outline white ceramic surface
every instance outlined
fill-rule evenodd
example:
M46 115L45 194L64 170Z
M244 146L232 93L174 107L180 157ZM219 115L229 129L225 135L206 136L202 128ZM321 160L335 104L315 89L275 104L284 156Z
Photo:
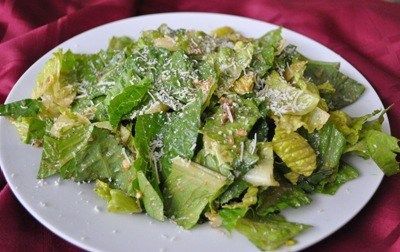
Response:
M41 181L35 180L40 161L41 150L21 143L14 128L5 118L0 118L0 164L11 188L18 199L30 213L44 225L59 236L72 243L87 250L98 251L258 251L242 234L234 233L230 236L205 224L190 231L183 230L168 221L161 223L151 219L144 214L134 215L122 215L107 213L103 201L94 194L90 184L78 184L53 178ZM298 243L290 248L283 248L282 251L303 249L323 239L344 225L360 211L372 196L380 184L383 174L373 162L355 158L348 160L360 170L360 177L346 184L333 196L314 195L312 204L298 209L289 209L283 213L289 220L313 225L313 228L297 237ZM160 24L165 23L174 28L189 28L209 31L220 26L228 25L248 36L257 37L277 26L248 18L227 15L200 13L170 13L141 16L115 22L98 27L83 33L61 44L57 48L69 49L82 53L92 53L106 47L108 41L111 36L126 35L137 38L142 30L157 28ZM365 85L367 89L361 99L346 109L353 116L361 115L382 107L382 103L373 88L361 74L345 60L335 53L317 42L290 30L283 28L283 36L288 43L295 44L303 54L313 59L341 62L341 71ZM34 64L24 73L12 90L6 102L14 101L29 97L34 84L35 77L55 48ZM384 129L389 133L389 125L386 118Z

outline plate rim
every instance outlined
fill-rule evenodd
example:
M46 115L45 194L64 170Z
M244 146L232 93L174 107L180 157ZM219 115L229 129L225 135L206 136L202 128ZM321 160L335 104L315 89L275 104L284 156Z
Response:
M265 21L244 16L212 12L174 12L156 13L140 15L117 20L100 25L75 35L59 44L47 51L25 70L15 83L7 96L4 104L8 103L13 95L16 86L24 85L20 80L35 66L37 62L45 58L48 54L61 47L65 44L79 36L84 36L88 33L91 33L93 30L100 29L105 26L118 24L119 23L130 21L134 22L135 19L148 18L155 16L162 16L197 15L202 16L207 15L246 20L250 22L257 22L261 24L267 24L276 27L281 27L285 30L289 31L304 39L310 40L315 43L327 49L332 53L354 69L356 73L363 77L375 93L382 107L384 106L380 97L373 86L364 75L345 58L326 45L312 38L291 29L287 28L283 25L279 25ZM99 249L93 247L79 240L73 238L64 233L62 230L55 227L33 209L30 204L25 201L23 196L19 192L14 184L9 182L11 181L8 173L4 172L4 168L1 168L7 184L17 199L28 212L32 216L46 228L61 238L77 247L90 251L99 251ZM381 185L384 175L381 173L378 185L373 191L370 198L362 204L359 205L359 209L348 216L343 224L332 229L326 236L316 239L299 249L300 250L308 248L329 237L347 224L361 212L374 196ZM385 113L384 118L388 125L387 133L390 133L390 121ZM5 167L2 158L3 155L0 149L0 167ZM0 123L0 128L3 125L5 118L1 118ZM107 36L111 38L112 34ZM287 247L290 251L290 247Z

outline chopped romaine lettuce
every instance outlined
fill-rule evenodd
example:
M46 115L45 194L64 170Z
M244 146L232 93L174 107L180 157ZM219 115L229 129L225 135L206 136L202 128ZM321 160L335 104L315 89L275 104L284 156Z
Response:
M127 114L132 111L132 109L139 105L147 93L151 85L150 81L149 79L145 79L138 84L129 86L123 89L121 93L115 96L110 102L108 109L109 119L112 126L116 127L120 121L123 115Z
M226 185L227 179L223 176L211 170L193 162L176 156L172 161L171 171L166 180L166 190L167 212L170 217L177 222L177 224L187 229L192 228L197 223L201 213L208 203L217 197L221 193L221 189Z
M293 173L306 176L310 176L316 168L316 156L315 152L305 139L301 135L296 132L288 132L278 126L275 130L275 134L272 142L274 151L292 171ZM295 177L295 178L292 182L296 182L299 177Z
M155 219L162 221L164 220L164 206L161 197L157 191L153 188L152 184L148 181L143 172L144 171L138 171L137 175L138 179L139 187L143 195L143 202L145 209L147 213L148 214Z
M244 235L255 245L262 250L273 250L292 240L296 235L310 227L307 225L289 222L285 220L272 219L268 220L260 221L243 218L238 220L235 229Z
M305 76L310 78L314 83L318 85L325 84L326 82L330 83L333 87L335 91L334 92L322 93L322 97L325 99L328 104L329 108L333 110L340 109L355 102L363 93L365 89L363 85L345 75L339 71L339 63L332 63L317 61L309 60L305 72Z
M341 185L351 180L356 179L359 175L357 169L350 165L344 162L342 162L339 166L337 173L334 180L330 182L317 185L316 190L318 192L326 194L334 195Z
M399 163L396 159L396 157L400 152L399 141L400 140L383 132L375 130L368 130L363 132L362 141L364 142L370 156L386 175L392 175L400 172L400 167Z
M26 99L19 101L13 102L6 104L0 105L0 116L5 116L9 117L13 119L16 119L20 117L33 117L38 116L38 115L43 108L42 104L39 100L31 99Z
M311 199L306 195L304 191L297 186L287 183L281 182L279 187L272 187L268 188L259 195L259 199L258 204L256 210L257 214L261 216L265 216L272 213L277 212L290 207L297 208L311 203Z
M161 133L163 140L162 152L163 154L160 160L164 175L168 175L173 157L178 156L189 159L193 157L195 149L200 126L200 118L202 110L202 101L201 97L187 104L181 111L172 113Z
M107 202L107 207L108 211L118 213L139 213L142 211L139 204L131 197L127 195L121 190L115 189L110 188L108 184L97 179L95 186L95 192L102 198Z
M23 142L44 147L38 177L43 179L58 173L61 178L87 182L96 181L95 192L107 202L107 209L114 212L133 213L144 211L153 218L162 221L168 217L187 230L208 219L213 227L222 227L230 231L236 229L262 250L273 249L294 243L293 237L309 226L289 222L276 213L289 207L296 208L310 203L312 198L305 193L334 194L342 184L358 177L357 170L344 162L344 155L356 154L366 159L370 158L388 175L400 173L398 158L400 151L398 139L382 132L384 110L377 119L371 120L379 111L353 118L339 109L356 101L364 91L364 86L339 71L339 64L314 61L300 54L294 45L284 46L281 28L270 31L258 39L248 38L229 27L223 27L210 34L200 31L185 29L171 29L165 24L156 29L144 31L138 38L113 37L106 49L93 54L77 54L70 51L56 51L39 74L32 98L0 106L0 116L8 117L15 126Z

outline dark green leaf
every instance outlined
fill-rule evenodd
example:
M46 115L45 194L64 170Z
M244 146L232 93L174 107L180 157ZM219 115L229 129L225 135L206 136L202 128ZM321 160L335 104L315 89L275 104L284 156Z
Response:
M282 181L279 187L269 187L259 195L259 199L257 209L257 214L263 216L272 213L277 212L290 207L295 208L305 205L310 204L311 200L305 193L302 189L294 185L289 184Z
M339 69L339 63L332 63L317 61L309 60L305 73L305 77L309 77L316 84L322 84L328 82L334 87L335 91L334 93L325 93L321 95L326 101L330 109L334 110L342 108L353 103L364 93L365 87L361 84L340 72Z
M19 101L18 101L6 104L0 105L0 116L7 116L16 119L19 117L34 117L38 115L43 106L41 102L37 100L33 99L27 99Z
M128 86L119 94L114 97L110 102L108 109L109 116L110 122L113 127L117 126L121 119L124 115L130 112L137 106L138 106L145 96L146 96L151 84L149 79L145 79L137 84Z
M163 142L163 147L162 149L163 155L160 160L161 162L164 175L168 175L169 173L172 158L179 156L183 158L192 159L196 145L200 124L200 117L202 110L202 104L201 99L197 99L187 104L180 112L173 112L162 132Z
M249 187L249 183L241 179L237 179L230 185L229 186L219 198L218 202L219 201L222 204L228 203L231 200L237 198Z
M358 177L359 175L357 169L348 164L343 162L339 167L339 168L334 181L321 185L317 186L316 191L322 193L327 194L334 195L341 185L345 183Z

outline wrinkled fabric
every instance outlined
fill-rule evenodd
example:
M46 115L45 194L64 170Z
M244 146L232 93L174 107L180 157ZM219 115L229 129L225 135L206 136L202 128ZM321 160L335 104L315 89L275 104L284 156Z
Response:
M245 16L277 24L301 33L314 39L330 48L345 58L361 72L371 83L381 98L385 106L394 105L388 114L393 135L400 138L400 4L372 0L346 1L320 1L298 0L274 1L250 0L246 1L216 0L203 1L189 0L164 1L158 0L135 1L131 0L89 0L85 1L75 0L68 1L40 0L0 0L0 102L2 103L17 80L29 66L49 50L71 37L91 28L116 20L142 14L176 11L194 11L215 12ZM361 212L349 223L329 237L308 249L314 251L400 251L400 198L397 194L400 190L400 175L395 175L384 179L376 194ZM80 249L57 237L36 221L18 202L5 182L4 178L0 173L0 249L6 251L80 251Z

